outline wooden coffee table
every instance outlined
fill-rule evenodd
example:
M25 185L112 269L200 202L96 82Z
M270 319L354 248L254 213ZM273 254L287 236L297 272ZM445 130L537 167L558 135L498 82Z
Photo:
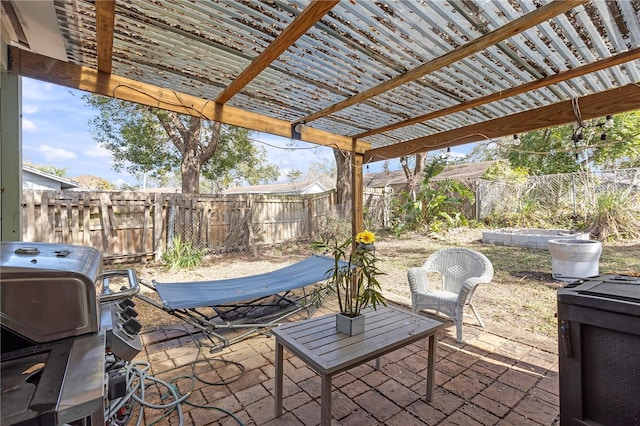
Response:
M279 417L282 413L283 385L283 347L298 357L321 376L321 425L331 425L331 389L333 376L374 359L378 359L376 365L379 370L379 357L421 339L428 338L428 350L426 400L431 401L434 385L436 346L435 334L443 326L442 322L414 314L407 310L389 306L365 311L365 330L363 334L349 337L336 331L334 314L283 325L271 330L276 337L275 378L275 416Z

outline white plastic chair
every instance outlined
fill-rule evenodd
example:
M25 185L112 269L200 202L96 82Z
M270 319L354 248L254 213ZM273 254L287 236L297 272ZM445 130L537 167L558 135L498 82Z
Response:
M487 257L480 253L467 248L456 247L442 249L429 256L422 267L409 268L407 275L411 291L412 309L414 313L424 309L431 309L443 314L452 319L456 325L457 343L463 343L462 333L463 311L465 306L469 305L480 325L484 328L484 324L475 308L471 302L476 289L479 284L488 283L492 280L494 273L493 266ZM434 272L441 277L441 289L435 287L440 287L428 282L428 278L433 279Z

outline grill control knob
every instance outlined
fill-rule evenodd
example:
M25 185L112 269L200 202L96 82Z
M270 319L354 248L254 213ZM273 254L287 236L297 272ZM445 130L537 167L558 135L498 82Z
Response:
M120 316L125 320L127 320L131 318L134 318L138 316L138 312L130 306L120 312Z
M128 299L126 299L119 303L119 307L122 309L126 309L128 307L134 307L135 305L135 304L132 300Z
M131 336L134 336L138 334L138 333L141 329L141 325L138 321L133 318L129 318L129 319L125 321L122 327L125 332Z

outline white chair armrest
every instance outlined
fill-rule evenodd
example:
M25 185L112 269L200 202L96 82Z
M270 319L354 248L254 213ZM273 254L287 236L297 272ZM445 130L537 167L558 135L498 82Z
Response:
M420 267L414 267L409 269L408 268L407 276L410 288L411 294L421 293L425 293L428 291L427 276L427 269Z
M475 291L476 287L480 284L486 284L491 281L491 277L486 276L487 274L480 277L472 277L465 280L461 287L458 297L458 304L462 306L469 302Z

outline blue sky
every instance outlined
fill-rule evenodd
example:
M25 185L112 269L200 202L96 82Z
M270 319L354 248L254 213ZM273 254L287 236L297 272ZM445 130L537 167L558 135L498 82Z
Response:
M72 178L82 175L91 175L103 178L118 186L124 183L131 185L139 184L136 178L125 172L117 172L113 170L111 156L109 152L101 147L93 140L89 121L95 114L94 110L86 105L82 99L83 92L22 77L22 153L24 162L30 162L39 166L53 166L66 170L65 177ZM294 146L301 149L284 149L291 148L292 140L285 138L256 132L255 139L262 142L266 150L269 162L278 165L282 173L279 181L287 182L286 173L293 169L306 172L312 163L335 162L332 149L296 141ZM376 162L365 172L376 172L382 169L383 162ZM399 160L391 160L388 166L393 170L399 168Z

